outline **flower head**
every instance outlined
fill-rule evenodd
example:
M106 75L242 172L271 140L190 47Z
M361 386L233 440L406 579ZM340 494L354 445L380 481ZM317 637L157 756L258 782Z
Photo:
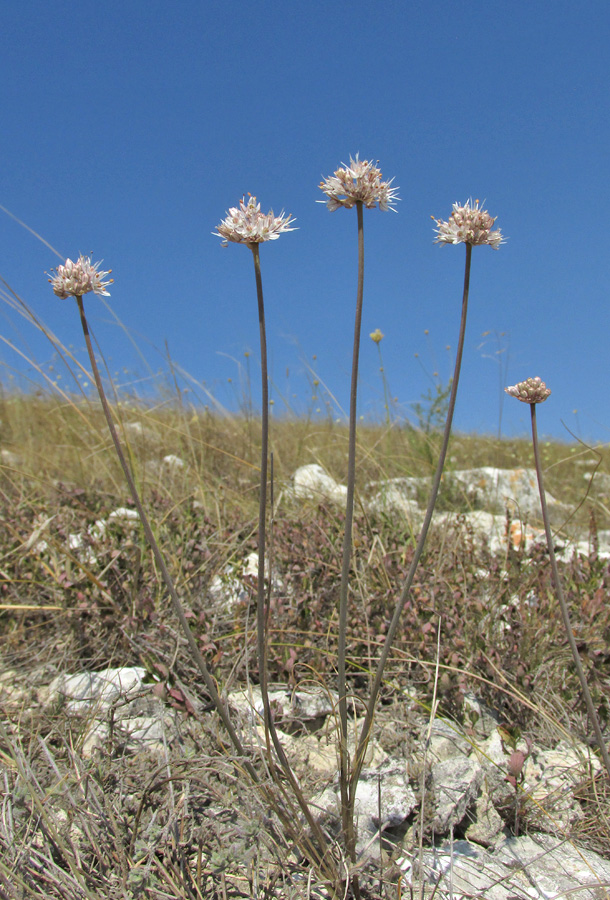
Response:
M331 212L341 207L352 208L358 201L363 203L366 208L375 208L378 202L380 210L386 211L390 209L394 210L393 203L398 200L397 193L398 187L391 187L393 179L386 182L381 180L382 174L372 161L360 161L357 153L355 160L350 155L350 166L342 164L342 168L337 169L334 174L320 183L319 187L327 195L326 203Z
M534 404L543 402L551 395L551 390L547 388L545 383L538 377L531 377L513 386L505 388L505 392L523 402L530 404Z
M244 196L238 207L230 208L225 219L218 225L215 234L223 239L223 246L227 246L228 242L234 242L252 244L277 239L281 233L294 230L290 225L294 220L293 216L282 213L276 217L271 209L266 215L261 212L260 203L256 203L256 197L250 195L247 204Z
M470 199L462 206L454 202L452 214L447 222L433 218L437 226L436 243L449 244L467 243L473 245L489 244L493 249L497 249L504 240L500 230L491 231L495 220L487 211L479 208L479 200L475 200L475 206Z
M52 285L54 293L60 298L65 299L70 296L81 297L85 294L91 292L103 296L111 296L105 288L115 280L103 281L104 277L110 274L112 270L106 271L97 271L101 261L93 265L90 258L80 255L76 263L68 258L64 265L57 266L56 273L49 281Z
M384 335L378 327L376 330L372 332L369 336L373 342L374 342L378 345L384 337Z

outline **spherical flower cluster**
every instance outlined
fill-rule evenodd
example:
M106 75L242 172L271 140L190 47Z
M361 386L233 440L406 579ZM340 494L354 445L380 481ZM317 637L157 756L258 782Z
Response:
M454 202L452 214L447 222L433 218L437 226L437 233L436 242L443 244L452 244L465 243L473 245L489 244L495 250L505 241L500 230L491 231L495 220L487 211L479 208L479 201L476 199L474 207L471 198L462 206Z
M218 225L215 234L223 239L223 246L227 246L228 242L255 244L270 240L276 240L281 233L296 230L290 226L294 219L291 215L285 215L283 211L279 216L275 216L271 209L266 215L261 212L260 203L256 203L256 197L250 195L247 204L244 196L238 207L230 208L225 219Z
M64 264L57 267L55 275L49 279L55 294L60 298L65 299L70 296L80 297L90 292L103 296L111 296L105 288L115 279L103 280L113 270L105 271L97 271L101 261L91 265L91 258L80 255L76 263L68 258Z
M358 202L362 202L366 208L375 208L378 203L379 208L384 211L391 209L395 212L393 205L398 199L397 194L398 187L391 187L393 179L386 182L382 181L382 174L372 161L360 161L357 153L355 160L350 155L350 166L343 165L333 174L320 183L319 187L327 196L326 204L331 212L341 207L351 208Z
M530 404L534 404L543 402L551 395L551 390L547 388L545 383L538 377L531 377L513 386L505 388L505 392L523 402Z
M384 335L378 327L376 330L372 332L369 336L374 343L379 344L384 337Z

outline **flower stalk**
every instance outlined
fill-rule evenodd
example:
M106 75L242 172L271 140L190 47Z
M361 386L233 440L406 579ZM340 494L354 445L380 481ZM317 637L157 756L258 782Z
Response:
M504 240L500 230L491 231L495 219L485 210L480 209L478 199L474 205L470 199L462 206L456 203L448 221L433 218L436 223L437 243L466 244L466 255L460 326L451 389L441 448L422 527L400 597L396 605L376 670L352 768L349 794L350 814L353 819L357 787L371 733L376 705L389 655L397 632L402 612L409 597L414 578L423 552L438 495L450 438L461 369L467 318L472 250L472 246L487 244L496 250Z
M388 381L386 376L380 344L385 336L378 327L374 332L370 333L369 337L376 344L380 365L379 370L381 374L384 392L384 405L387 429L390 430L392 426L390 407L391 398Z
M56 296L63 298L73 296L76 301L93 376L112 441L148 542L189 647L190 653L202 676L205 686L246 772L281 819L287 832L291 833L325 880L333 884L340 883L336 865L329 853L323 833L313 817L293 775L289 772L292 790L311 829L313 840L294 823L295 810L284 785L275 779L287 807L280 803L268 786L263 782L246 753L199 648L186 618L183 607L142 503L132 474L119 439L96 360L83 301L83 294L91 292L99 295L110 296L106 289L113 279L104 282L102 278L111 273L98 271L99 262L92 267L90 259L81 256L75 264L69 259L65 265L59 266L50 281ZM262 289L258 268L257 286L262 301ZM281 761L290 768L280 745Z
M149 521L140 499L134 479L120 443L112 415L103 386L93 348L87 320L82 295L75 295L85 341L95 383L114 447L126 480L146 537L170 597L174 609L188 643L192 657L198 667L207 690L229 736L239 755L244 758L244 765L256 784L259 780L258 775L247 758L242 744L233 726L226 708L219 695L215 682L210 673L186 618L172 578L153 532Z
M268 366L264 298L260 262L259 244L276 239L283 233L295 229L290 224L295 220L289 215L275 216L272 210L265 216L255 198L250 196L248 202L242 197L239 207L231 208L214 233L223 238L224 246L229 242L244 244L252 251L257 294L261 364L261 443L257 583L257 653L267 755L271 773L276 784L285 796L285 788L274 763L271 751L271 743L282 771L307 822L321 855L308 837L303 835L298 827L285 820L285 824L297 843L320 872L333 879L336 873L323 850L327 843L321 828L312 813L294 774L278 735L272 715L268 689L268 609L265 585L269 423Z
M363 201L356 200L358 236L358 273L350 397L346 512L343 545L339 606L338 655L337 660L340 728L340 778L342 825L350 858L355 862L355 838L353 818L350 814L349 791L349 762L347 745L348 733L346 668L346 648L349 586L349 574L351 561L356 460L357 387L363 299L364 264Z
M408 599L413 582L424 548L438 495L450 438L460 376L467 319L472 248L471 243L466 243L466 257L460 326L453 377L441 448L424 519L418 540L400 597L396 605L376 671L359 740L351 775L350 790L350 810L354 809L356 790L371 732L376 705L389 655L397 632L401 615Z
M598 715L594 705L580 657L570 620L569 611L558 570L546 499L537 430L536 406L547 399L551 392L537 376L505 389L508 394L530 405L533 451L539 491L542 515L551 569L552 580L559 604L566 635L582 691L590 722L607 772L610 777L610 756L602 732Z
M339 619L337 665L337 674L339 701L339 779L341 799L341 822L346 849L351 862L356 863L356 835L354 825L354 804L350 797L350 783L352 779L348 749L348 732L346 658L347 626L349 599L349 575L351 562L356 461L357 391L363 299L364 261L363 207L395 211L393 205L398 199L396 187L392 187L393 179L383 182L381 170L372 161L360 160L357 153L355 159L351 157L349 167L344 164L331 176L322 181L319 186L326 196L325 202L330 212L341 208L352 209L355 205L357 212L358 244L358 272L350 396L346 511L339 599ZM358 877L353 876L352 885L356 898L360 895Z
M244 760L245 768L256 784L260 779L246 756L245 751L218 692L214 679L209 671L185 616L183 607L143 506L131 471L120 443L95 356L83 301L83 294L92 293L102 296L111 296L106 289L114 280L103 280L110 272L99 271L99 262L92 265L90 258L82 256L75 262L68 258L65 264L57 267L56 274L49 280L56 295L63 299L73 296L76 301L93 376L111 438L145 534L187 641L192 657L199 669L210 697L236 750Z
M320 827L315 819L301 790L277 733L271 710L268 687L268 613L265 586L266 536L268 469L269 413L267 346L263 289L260 264L259 242L247 242L253 256L257 294L259 325L261 364L261 400L262 401L260 483L258 534L257 601L257 652L265 734L267 741L267 751L271 762L270 738L285 776L288 780L301 809L319 845L323 837ZM279 782L273 764L271 769L275 782Z

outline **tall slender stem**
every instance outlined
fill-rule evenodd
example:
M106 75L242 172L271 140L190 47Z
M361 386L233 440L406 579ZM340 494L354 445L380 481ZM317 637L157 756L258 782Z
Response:
M259 786L269 802L281 814L287 828L308 854L311 861L332 880L334 873L332 863L328 868L328 861L317 850L307 836L300 837L300 828L293 826L275 800L266 785L262 784L259 776L247 756L228 714L186 619L183 608L142 504L131 472L120 444L95 357L83 304L82 297L76 296L83 332L95 382L112 440L146 536L167 589L173 606L188 643L192 657L199 669L208 692L234 746L242 759L242 763L255 784ZM278 755L299 804L315 837L318 847L324 848L326 842L322 830L312 815L292 772L272 722L270 729ZM259 310L264 314L262 303L262 286L260 280L260 268L257 267L257 288L259 292ZM269 717L268 694L264 716ZM264 578L259 577L259 585L264 583ZM263 538L263 567L264 563L264 542ZM266 483L266 464L264 474ZM262 517L264 523L264 507Z
M261 365L261 394L262 412L261 435L260 482L258 535L258 572L257 595L257 649L260 684L264 710L264 723L267 731L270 722L268 694L267 647L265 588L266 520L268 457L269 413L267 348L264 303L258 242L249 245L253 255L257 293L259 324Z
M188 643L191 654L201 673L207 690L234 745L240 756L245 757L245 750L235 730L190 628L172 579L141 502L132 473L128 465L116 431L110 408L104 390L94 353L81 295L76 297L84 336L95 382L112 440L147 539L171 600L172 604ZM255 783L259 783L259 778L251 763L245 758L244 765Z
M268 373L265 317L262 281L260 266L259 243L248 244L253 253L258 305L261 364L262 396L261 457L258 538L257 631L257 649L261 695L263 706L263 717L266 739L270 737L283 771L290 784L299 805L318 843L323 847L325 842L322 830L313 815L301 790L279 738L271 713L268 688L267 643L267 618L265 583L266 525L269 421ZM273 763L270 759L272 773L275 775Z
M398 627L401 614L408 599L416 571L422 554L435 507L447 452L458 389L465 335L468 305L472 244L466 243L466 258L460 328L451 390L441 449L432 485L424 521L401 595L396 605L377 668L360 736L357 753L353 765L350 788L350 810L354 808L355 794L374 717L375 709L385 668Z
M340 728L340 778L342 825L349 855L355 862L355 839L353 827L353 818L349 814L349 763L347 745L348 726L347 715L346 658L346 643L350 565L351 561L354 499L355 487L357 403L358 369L363 297L364 262L363 207L362 201L356 201L358 232L358 275L350 398L348 460L346 513L343 545L342 566L339 602L338 665L338 681Z
M559 576L547 508L538 440L536 416L536 403L530 403L533 448L540 498L542 515L551 567L552 579L559 603L567 638L580 682L588 713L607 772L610 776L610 757L603 736L597 713L594 706L570 622L569 611Z

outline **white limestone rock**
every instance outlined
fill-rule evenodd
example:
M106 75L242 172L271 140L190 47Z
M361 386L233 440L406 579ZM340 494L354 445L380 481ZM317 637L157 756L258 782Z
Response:
M445 475L445 483L457 483L464 492L465 501L489 509L510 510L517 518L525 518L532 515L540 516L540 502L536 472L535 469L518 468L514 469L502 469L494 467L481 467L468 470L455 471ZM556 499L547 493L546 498L548 507L558 504Z
M424 868L426 886L435 886L435 896L463 900L476 896L491 900L557 900L561 897L572 896L582 900L600 900L608 896L605 885L610 879L610 863L594 852L578 849L560 837L541 835L513 837L504 840L491 852L467 841L446 842L436 849L424 851L422 863ZM418 867L417 853L403 855L398 861L408 887L417 889L421 883L417 875Z
M345 504L347 496L347 486L338 483L318 464L309 464L300 467L293 473L292 483L285 492L285 496L294 500L311 500L317 502L329 501L334 503Z
M459 824L463 819L466 811L478 795L483 778L483 770L476 759L462 756L458 756L444 760L434 765L431 772L432 791L435 805L435 813L432 825L434 832L444 834L452 827Z
M52 703L62 698L68 711L74 713L99 713L118 703L132 700L150 687L143 685L147 672L143 667L123 667L121 668L109 668L97 672L89 671L73 675L59 674L50 684L47 691L47 702Z

